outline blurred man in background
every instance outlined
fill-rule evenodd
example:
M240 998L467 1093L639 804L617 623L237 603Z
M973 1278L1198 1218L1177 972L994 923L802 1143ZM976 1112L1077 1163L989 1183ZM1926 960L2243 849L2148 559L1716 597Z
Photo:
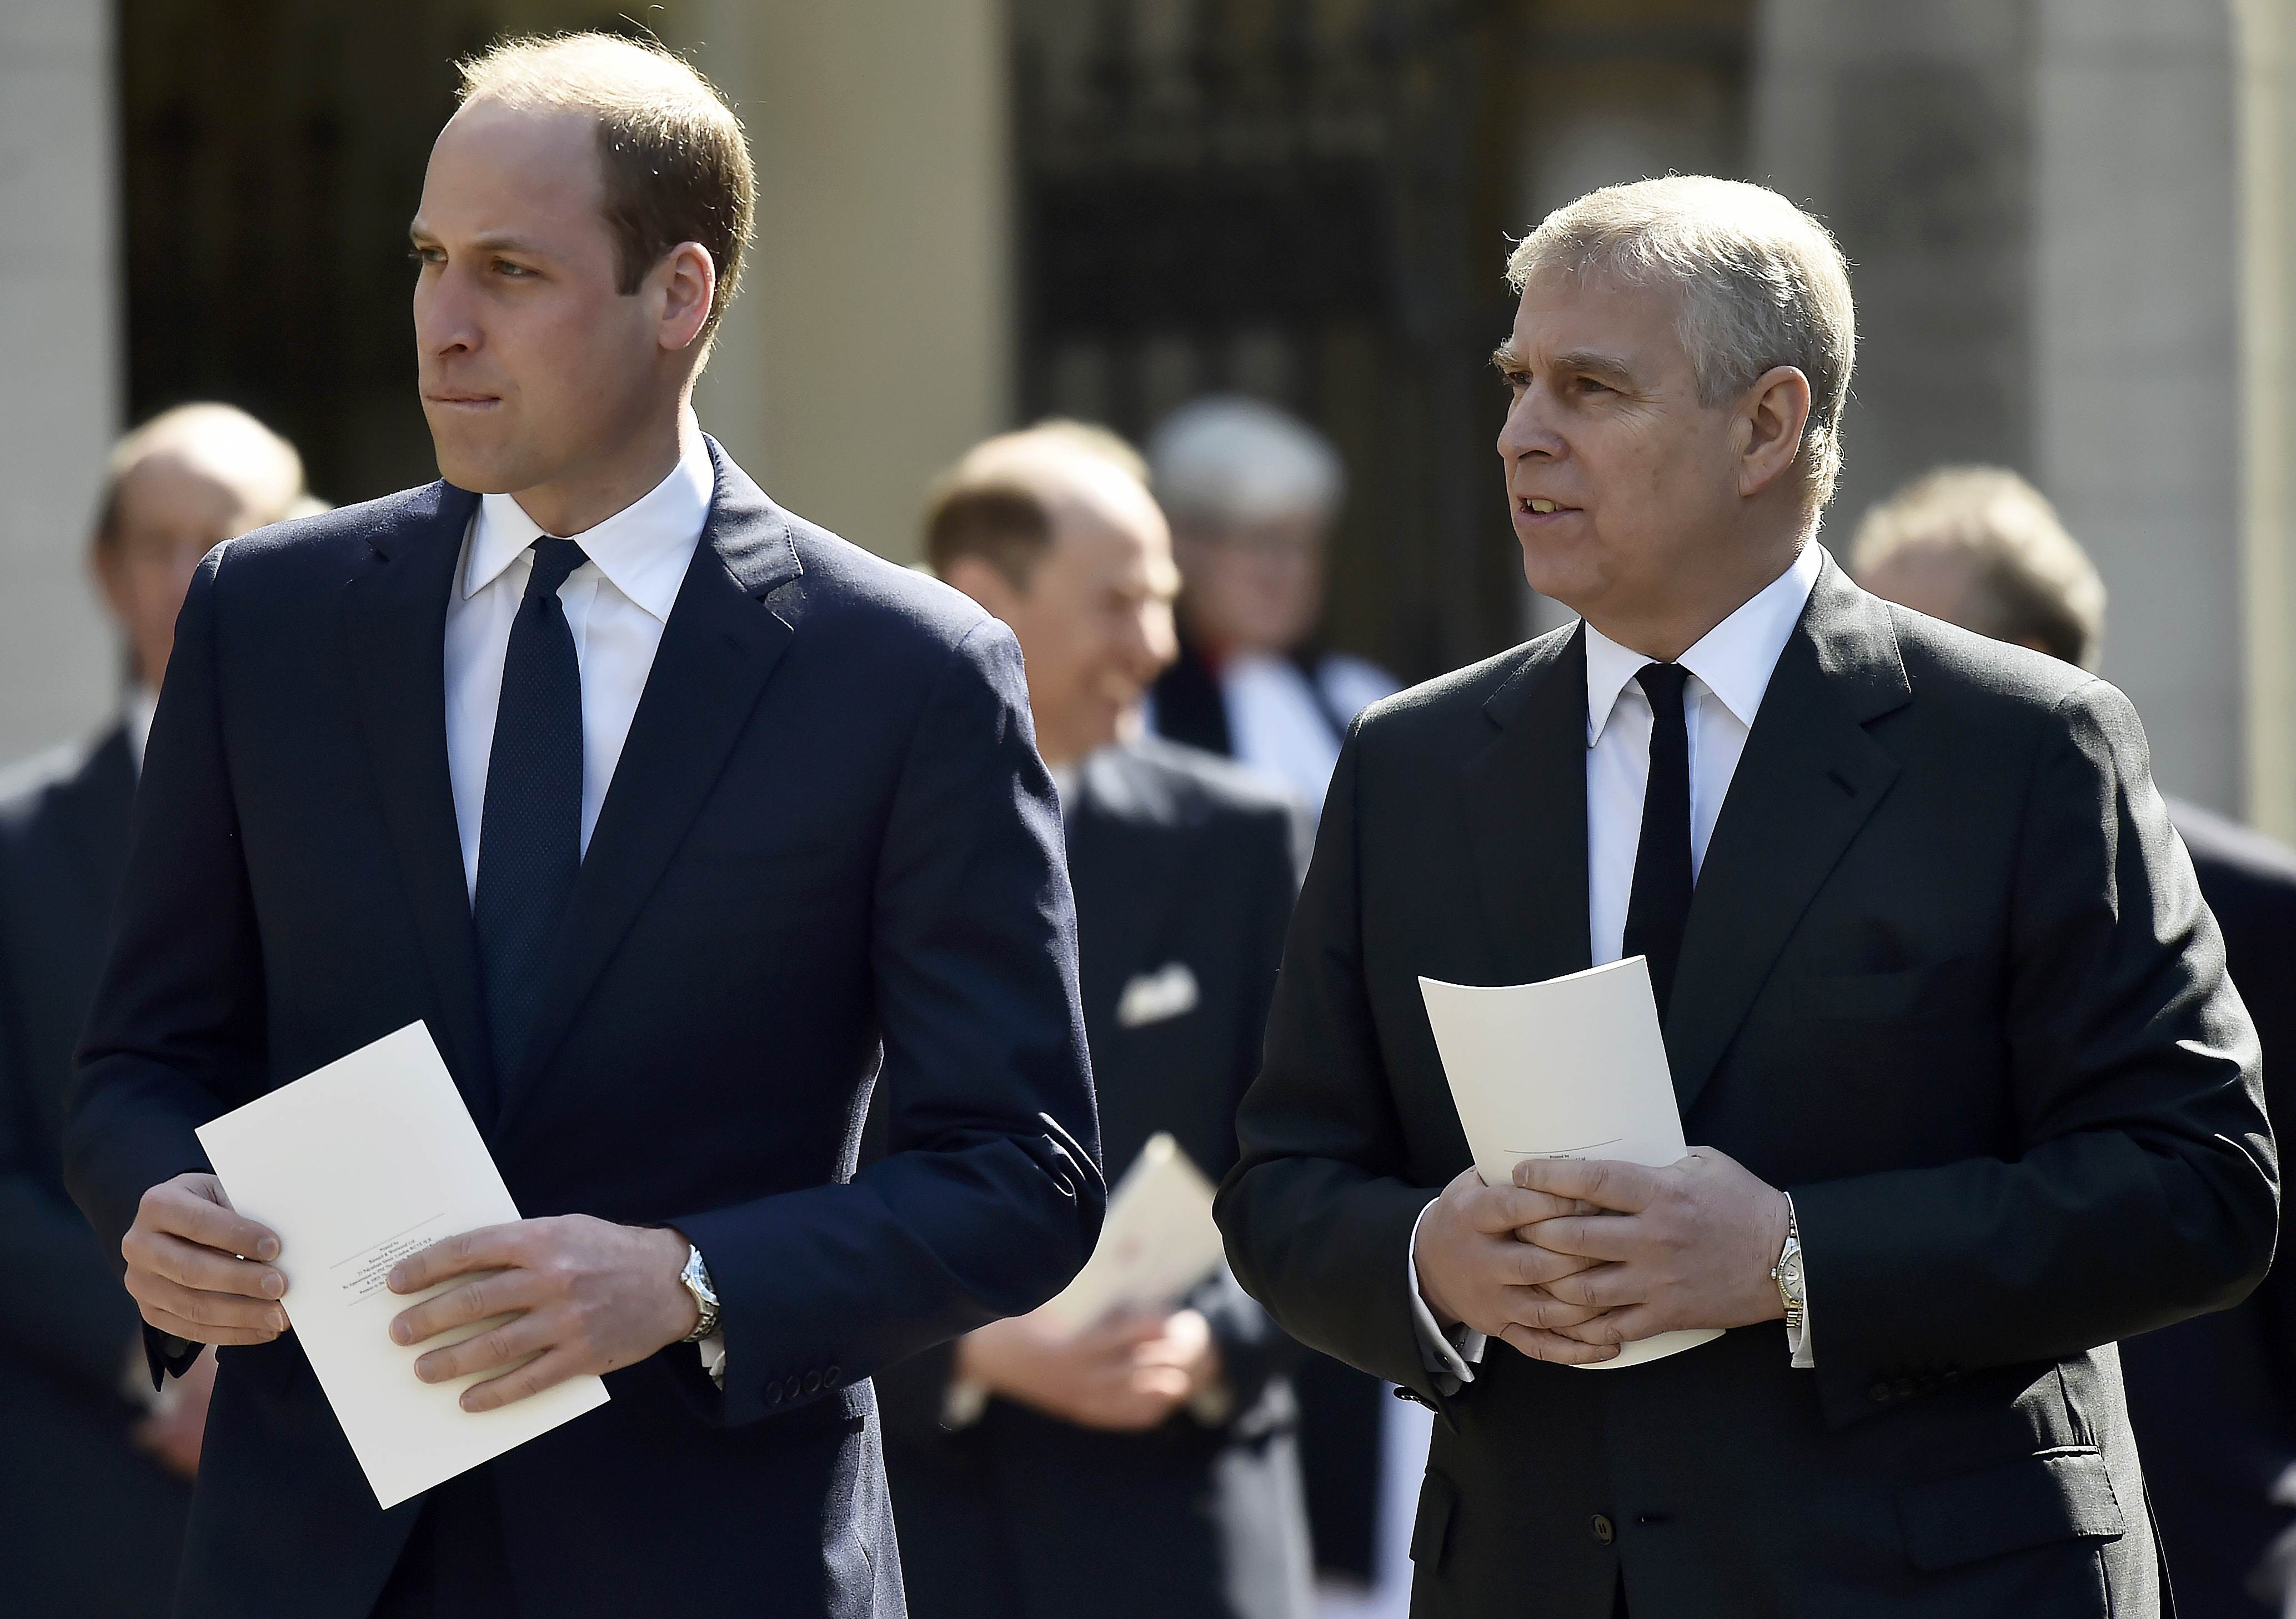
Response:
M2272 1488L2296 1461L2296 1291L2292 1289L2284 1203L2280 1263L2243 1305L2125 1342L2120 1350L2128 1400L2184 1619L2251 1619L2270 1610L2258 1598L2283 1577L2264 1566L2267 1549L2296 1522ZM2015 473L1994 467L1941 468L1916 481L1868 514L1857 533L1852 566L1867 589L1939 619L2094 670L2104 632L2106 594L2101 577L2048 501ZM2267 1105L2276 1132L2292 1120L2291 1074L2296 1067L2296 851L2198 806L2171 801L2169 813L2193 859L2202 893L2222 927L2231 974L2255 1022L2262 1046Z
M1108 1167L1120 1172L1160 1130L1214 1178L1234 1161L1234 1105L1253 1076L1297 878L1304 826L1281 789L1220 760L1141 735L1140 697L1173 654L1173 568L1165 523L1123 442L1070 423L1052 423L979 446L942 481L928 514L926 552L934 570L1009 624L1023 648L1039 747L1059 786L1078 908L1081 987ZM911 1612L918 1619L1049 1619L1081 1611L1112 1619L1300 1619L1307 1613L1309 1560L1285 1368L1300 1352L1222 1269L1173 1309L1119 1316L1071 1336L1037 1314L992 1324L880 1377L888 1465Z
M1163 736L1266 770L1286 783L1312 818L1318 815L1346 727L1360 709L1398 689L1391 675L1368 662L1318 645L1329 538L1345 496L1345 470L1333 447L1318 432L1282 408L1242 397L1212 396L1192 402L1167 417L1149 440L1152 486L1172 523L1173 547L1183 580L1177 615L1178 654L1152 686L1151 726ZM1427 1414L1387 1398L1379 1382L1323 1355L1310 1355L1300 1367L1300 1434L1317 1566L1328 1586L1324 1612L1354 1619L1401 1612L1407 1590L1401 1551L1409 1516L1381 1509L1414 1493L1427 1444ZM1382 1533L1392 1520L1401 1536Z
M124 711L99 738L28 761L0 781L0 1553L7 1607L49 1619L164 1614L172 1586L213 1378L212 1352L160 1395L149 1389L135 1308L62 1184L60 1131L73 1048L94 992L127 851L129 811L178 608L199 560L217 544L290 515L309 503L296 449L245 413L221 404L189 404L167 412L122 439L110 457L91 548L91 567L125 648Z
M1316 431L1274 406L1241 398L1214 396L1183 407L1159 426L1148 447L1152 486L1172 524L1174 553L1182 574L1178 656L1153 686L1154 727L1166 737L1239 760L1283 779L1312 813L1318 813L1347 725L1362 707L1398 689L1392 676L1364 660L1323 648L1314 639L1324 606L1326 552L1345 490L1344 471L1333 448Z

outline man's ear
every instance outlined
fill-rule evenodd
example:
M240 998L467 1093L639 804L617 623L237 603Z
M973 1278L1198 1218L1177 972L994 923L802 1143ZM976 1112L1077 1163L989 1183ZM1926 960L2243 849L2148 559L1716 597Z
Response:
M1800 451L1811 406L1811 393L1807 376L1796 367L1783 365L1767 371L1747 392L1741 419L1746 425L1744 447L1741 454L1740 491L1742 497L1751 497L1767 489L1793 464Z
M713 305L718 275L708 250L697 242L685 242L670 250L648 277L657 284L662 300L659 340L663 349L676 352L689 348L699 339Z

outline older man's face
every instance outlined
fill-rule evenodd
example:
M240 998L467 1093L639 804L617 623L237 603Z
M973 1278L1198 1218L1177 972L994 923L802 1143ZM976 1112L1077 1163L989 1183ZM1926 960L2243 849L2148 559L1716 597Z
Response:
M1495 357L1512 397L1498 443L1527 579L1534 588L1586 615L1644 612L1699 571L1700 552L1729 543L1742 505L1739 479L1744 423L1730 407L1702 405L1691 361L1677 329L1678 304L1665 290L1616 286L1601 278L1550 275L1531 280L1522 294L1512 334Z

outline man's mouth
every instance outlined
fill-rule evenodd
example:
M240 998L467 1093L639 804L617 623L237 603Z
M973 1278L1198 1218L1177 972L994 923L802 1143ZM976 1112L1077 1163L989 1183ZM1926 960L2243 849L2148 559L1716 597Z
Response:
M1525 497L1518 500L1518 509L1521 514L1539 516L1547 516L1576 511L1579 508L1564 505L1550 498Z

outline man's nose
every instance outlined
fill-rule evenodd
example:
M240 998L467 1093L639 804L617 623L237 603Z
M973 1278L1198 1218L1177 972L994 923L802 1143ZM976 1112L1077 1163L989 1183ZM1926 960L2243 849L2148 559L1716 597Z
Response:
M1528 388L1512 402L1500 431L1496 447L1502 459L1511 464L1516 460L1529 456L1554 456L1560 451L1560 441L1547 419L1539 389Z
M1151 682L1177 658L1178 648L1173 611L1168 604L1156 603L1143 612L1136 619L1130 649L1131 660L1144 685Z
M459 349L468 351L480 347L480 335L472 299L453 267L448 266L436 275L418 284L414 301L414 313L419 351L425 355L442 355Z

